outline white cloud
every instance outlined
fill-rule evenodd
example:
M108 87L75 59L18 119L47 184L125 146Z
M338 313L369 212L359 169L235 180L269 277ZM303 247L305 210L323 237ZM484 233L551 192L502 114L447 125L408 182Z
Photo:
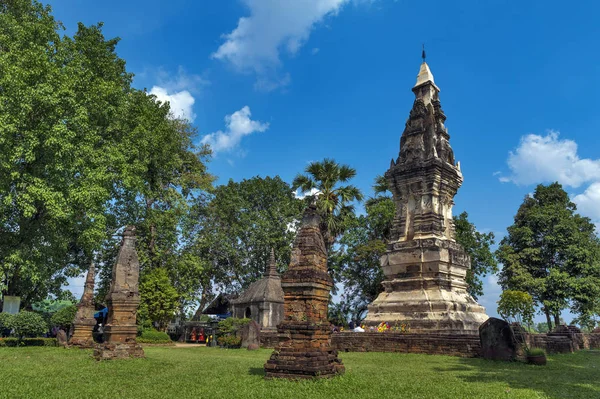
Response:
M231 32L224 35L225 41L212 55L212 57L232 64L238 71L257 73L259 80L272 79L281 64L280 54L284 52L290 55L294 56L308 39L313 28L327 17L335 15L343 6L353 0L296 0L292 1L272 0L243 0L249 9L250 15L239 19L237 27ZM275 78L271 84L262 83L256 88L270 90L289 83L289 79Z
M591 218L595 223L597 233L600 233L600 176L598 176L599 181L592 184L581 194L576 195L572 199L576 204L579 212L583 215Z
M193 122L196 116L193 111L193 107L196 101L196 97L200 95L204 87L211 83L200 75L187 73L183 67L179 66L176 73L172 74L161 68L157 70L151 70L150 74L154 76L156 83L149 92L156 96L158 101L165 102L169 102L173 116L177 118L183 118Z
M600 232L600 159L580 158L577 153L578 147L577 143L572 140L559 138L559 132L549 131L545 136L530 134L522 137L520 143L515 152L510 152L507 162L512 174L508 176L499 177L500 182L512 182L519 185L527 185L557 181L561 184L568 187L577 188L584 184L590 184L583 193L573 195L572 200L576 203L579 213L590 218L595 222L598 232Z
M186 119L193 123L196 116L193 111L193 107L195 100L189 91L185 90L177 92L169 92L166 88L158 86L153 86L149 93L155 95L158 101L165 102L169 102L171 111L174 117Z
M511 182L521 185L526 185L546 182L557 181L564 185L576 188L584 183L597 180L600 176L600 160L580 159L577 154L577 144L573 141L567 139L563 140L559 139L559 132L551 131L545 136L531 134L524 136L515 152L509 152L508 165L512 173L510 177L500 177L501 182Z
M257 132L264 132L269 128L269 124L251 120L251 112L249 106L244 106L243 108L225 117L226 130L214 132L203 137L201 141L202 144L209 144L214 152L230 151L238 146L244 136Z
M298 189L294 192L294 196L299 199L303 199L307 197L308 196L317 196L321 194L321 192L316 188L312 188L309 192L303 193Z

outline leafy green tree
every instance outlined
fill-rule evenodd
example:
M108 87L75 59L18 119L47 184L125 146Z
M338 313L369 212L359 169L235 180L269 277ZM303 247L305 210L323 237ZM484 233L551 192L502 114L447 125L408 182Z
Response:
M538 184L533 195L525 198L514 219L514 224L508 228L508 235L501 241L497 255L503 266L500 276L500 283L504 289L518 290L530 293L547 318L548 329L552 329L552 315L556 326L560 323L560 312L569 306L569 301L574 301L576 311L594 312L594 298L599 297L598 284L600 280L599 243L594 231L595 227L590 220L577 214L575 204L571 202L568 195L557 182L547 186Z
M305 168L305 174L298 174L291 185L294 190L300 189L303 194L312 194L308 197L315 198L318 211L323 219L322 229L326 243L327 248L331 249L337 238L343 233L345 226L345 219L354 213L353 201L362 201L363 196L360 190L352 185L343 185L356 176L356 170L346 165L341 165L332 159L326 158L320 162L312 162Z
M504 290L502 293L498 302L498 306L497 310L499 315L506 320L511 323L515 322L520 324L531 325L533 321L533 317L535 313L534 302L532 296L526 292L511 290Z
M11 324L15 335L20 338L39 336L47 332L48 328L47 324L43 317L38 313L26 311L22 311L17 314L14 317Z
M344 286L343 301L340 305L352 320L360 320L367 309L367 305L374 300L383 289L381 283L384 278L383 272L380 266L380 259L385 253L391 233L391 226L395 210L395 206L391 198L381 198L377 201L367 201L365 206L366 215L355 216L347 218L345 229L339 240L339 244L330 254L330 268L336 281L342 282Z
M4 312L0 312L0 337L8 336L13 327L14 316L15 315Z
M477 230L474 224L469 221L467 212L463 212L458 216L453 217L456 235L456 240L465 250L471 259L471 267L467 272L466 280L468 285L467 291L476 299L483 294L483 286L482 277L489 274L498 272L498 265L494 253L491 249L495 242L493 233L482 233Z
M226 185L216 186L207 204L203 198L190 215L189 224L185 230L187 243L185 249L187 259L192 265L202 263L203 272L199 280L202 284L201 308L207 303L214 291L232 292L244 288L264 275L272 247L275 251L276 259L280 269L289 264L292 245L304 205L302 201L294 197L291 187L278 177L255 177L241 182L229 181Z
M68 332L72 324L75 317L78 308L74 305L64 307L60 309L53 314L50 319L50 324L57 327L61 328Z
M4 294L20 296L25 307L51 293L60 297L65 279L78 275L106 235L108 223L106 215L112 189L122 165L117 151L120 137L114 129L122 104L126 100L131 78L114 50L119 39L105 40L100 25L87 27L81 24L73 37L61 36L62 25L52 17L50 8L31 0L0 1L0 152L4 154L0 166L0 288Z
M172 286L167 270L163 268L156 268L145 274L141 279L140 290L141 307L140 314L147 315L148 319L157 325L159 331L165 331L169 323L172 319L179 308L179 294L176 289Z

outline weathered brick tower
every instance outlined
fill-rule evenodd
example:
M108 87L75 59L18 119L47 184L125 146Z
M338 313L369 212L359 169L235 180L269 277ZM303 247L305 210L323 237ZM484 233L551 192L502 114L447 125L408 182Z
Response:
M137 328L136 321L137 310L140 300L138 287L139 283L139 261L135 246L135 235L133 226L128 226L123 233L123 238L116 262L113 268L110 290L107 296L107 305L109 309L107 324L105 330L106 343L96 346L94 355L98 360L107 359L137 357L144 357L144 352L141 346L136 343Z
M298 232L294 245L289 269L282 277L282 286L284 293L284 319L278 326L279 344L265 365L266 378L287 378L294 379L320 377L331 377L344 372L344 367L331 346L331 332L327 316L329 296L333 284L327 270L327 254L323 237L320 228L321 219L316 212L315 205L310 205L304 214L301 228Z
M91 348L94 343L92 335L92 332L96 322L94 315L95 310L93 301L93 297L95 273L95 267L94 263L91 263L86 278L85 285L83 294L79 303L77 306L77 311L73 322L74 330L73 334L69 342L69 345L78 346L82 348Z
M456 242L452 214L453 199L463 181L460 164L455 162L454 155L449 142L450 137L444 124L446 118L439 102L439 90L425 60L421 65L416 84L412 89L416 97L400 141L400 151L397 159L393 160L385 176L393 195L396 208L392 231L392 240L388 244L387 252L380 261L386 278L383 284L385 290L368 308L367 324L376 325L383 321L392 322L408 322L411 332L456 333L478 334L478 326L488 318L484 309L467 293L465 277L470 265L470 259L461 246Z

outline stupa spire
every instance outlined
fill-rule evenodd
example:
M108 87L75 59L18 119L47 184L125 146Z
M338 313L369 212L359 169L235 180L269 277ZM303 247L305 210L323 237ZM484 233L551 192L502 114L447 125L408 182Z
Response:
M276 262L274 248L271 248L270 257L267 272L267 277L278 277L279 275L277 271L277 267Z

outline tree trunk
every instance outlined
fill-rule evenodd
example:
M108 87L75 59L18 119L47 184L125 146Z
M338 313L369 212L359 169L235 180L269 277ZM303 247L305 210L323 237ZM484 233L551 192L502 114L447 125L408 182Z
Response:
M555 324L555 328L557 328L560 324L560 312L555 312L554 314Z
M552 331L552 323L550 313L547 309L542 310L544 311L547 320L548 330L549 332Z

